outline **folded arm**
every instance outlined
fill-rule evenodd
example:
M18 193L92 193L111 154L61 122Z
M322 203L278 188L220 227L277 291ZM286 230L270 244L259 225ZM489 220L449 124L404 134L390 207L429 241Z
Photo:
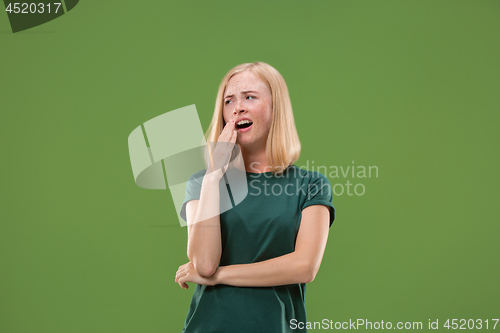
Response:
M210 285L223 284L244 287L261 287L303 283L307 283L313 281L319 269L326 245L329 229L329 211L327 207L322 205L312 205L302 210L302 217L294 252L264 261L255 263L224 266L218 267L214 275L207 277L198 276L192 268L192 264L188 263L180 267L177 273L176 280L183 288L187 288L186 282L192 282L204 285Z

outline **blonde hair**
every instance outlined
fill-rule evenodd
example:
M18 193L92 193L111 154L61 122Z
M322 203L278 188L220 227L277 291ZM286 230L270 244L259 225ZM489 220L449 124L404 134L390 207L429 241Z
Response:
M297 161L301 150L301 146L295 124L288 89L284 79L278 71L267 63L261 62L253 62L239 65L231 69L224 77L219 87L213 117L205 136L207 143L213 142L217 142L220 135L225 125L223 115L224 95L227 84L231 77L239 73L246 71L250 71L257 75L267 84L270 89L272 98L272 119L266 143L266 156L270 171L274 174L279 174L289 166Z

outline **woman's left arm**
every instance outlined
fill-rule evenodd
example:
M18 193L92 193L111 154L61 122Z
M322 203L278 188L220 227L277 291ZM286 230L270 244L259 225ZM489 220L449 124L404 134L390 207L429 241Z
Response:
M311 205L302 210L302 217L296 241L294 252L278 257L255 263L224 266L219 266L213 276L207 278L199 276L193 268L190 262L180 267L177 273L175 281L183 288L188 288L186 282L192 282L203 285L210 285L223 284L242 287L264 287L303 283L307 283L313 281L320 266L328 238L330 213L328 207L321 205Z

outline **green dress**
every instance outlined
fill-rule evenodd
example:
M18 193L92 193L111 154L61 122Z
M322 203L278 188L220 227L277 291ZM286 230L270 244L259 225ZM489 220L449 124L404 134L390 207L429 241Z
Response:
M274 175L270 172L262 173L246 173L249 194L238 205L220 214L222 250L219 266L254 263L281 256L293 252L301 218L301 210L312 205L324 205L330 209L330 227L335 219L335 210L332 204L332 194L330 182L324 175L316 171L308 171L291 164L282 175ZM268 287L238 287L227 285L206 286L197 284L192 299L182 333L256 333L307 332L307 330L291 329L291 320L295 318L297 322L306 322L305 292L306 283ZM190 177L186 187L186 195L180 214L186 221L185 208L188 201L199 199L203 175L207 170L201 170Z

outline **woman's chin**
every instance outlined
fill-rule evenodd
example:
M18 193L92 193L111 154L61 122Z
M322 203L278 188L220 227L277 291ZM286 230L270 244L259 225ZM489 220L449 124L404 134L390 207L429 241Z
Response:
M249 147L249 143L246 140L238 138L236 142L239 146L239 147L244 149Z
M261 146L256 141L252 139L238 138L237 143L240 147L241 148L247 150L254 150L259 147ZM264 147L265 149L265 145L264 143Z

